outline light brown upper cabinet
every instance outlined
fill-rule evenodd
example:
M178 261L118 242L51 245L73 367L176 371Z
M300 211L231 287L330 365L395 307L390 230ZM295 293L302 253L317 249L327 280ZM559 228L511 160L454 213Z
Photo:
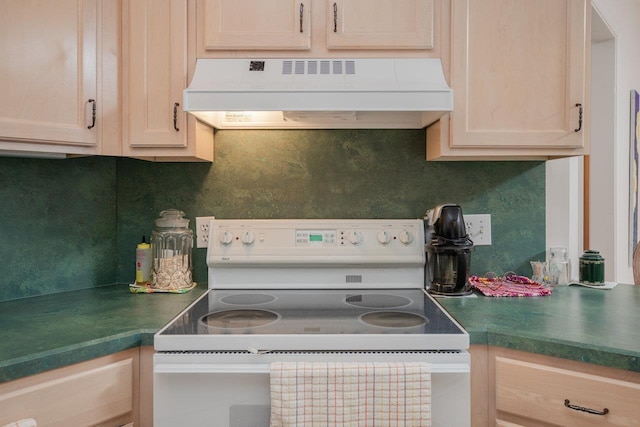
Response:
M197 52L197 58L257 55L264 57L346 57L405 57L412 56L439 57L438 44L439 39L441 0L327 0L323 2L307 0L197 0Z
M311 0L200 0L198 5L202 20L202 43L204 50L246 50L250 49L263 50L283 49L302 50L309 50L311 42L311 22L310 18Z
M451 0L451 71L450 84L454 93L454 111L427 129L427 160L540 159L589 154L589 92L590 2L586 0Z
M93 0L65 0L50 2L27 0L3 0L0 4L0 55L3 59L0 76L0 151L5 154L13 152L63 156L67 154L102 154L113 129L118 129L119 121L109 122L116 117L117 103L117 21L113 20L115 8L112 3Z
M327 0L327 25L326 32L328 49L432 49L434 45L434 0Z
M183 90L187 87L188 64L188 39L187 24L190 3L186 0L123 0L123 57L122 61L123 79L122 127L123 131L122 155L158 161L213 161L213 130L185 113L182 108Z

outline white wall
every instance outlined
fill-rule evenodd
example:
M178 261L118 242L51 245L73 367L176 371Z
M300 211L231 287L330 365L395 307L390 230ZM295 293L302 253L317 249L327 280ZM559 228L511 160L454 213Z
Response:
M591 131L590 180L591 194L589 210L590 214L589 249L599 250L603 257L609 261L610 268L605 268L605 279L609 281L615 281L616 273L614 266L617 257L629 259L628 249L622 247L623 251L618 250L615 243L616 218L620 210L624 211L627 205L620 205L616 203L616 192L611 190L618 187L616 152L613 148L617 133L615 119L616 115L615 64L615 36L610 32L610 40L593 41L591 53L591 97L592 101L591 120L592 124ZM620 179L629 179L627 175ZM620 169L624 169L624 165L620 165Z
M583 244L582 235L583 224L582 217L583 195L583 184L582 180L583 162L582 156L573 158L561 159L546 161L546 244L547 250L552 247L567 247L569 256L571 268L571 279L578 279L578 258L582 253Z
M634 283L629 256L628 194L629 188L629 113L630 91L634 89L640 91L640 49L637 44L640 39L640 0L592 0L592 4L615 38L611 45L613 49L614 75L610 77L613 85L612 96L593 90L591 100L594 116L592 122L592 142L594 146L592 162L600 161L597 172L600 179L590 179L592 204L602 203L592 211L591 249L599 249L600 244L606 260L607 280L629 283ZM564 159L547 162L547 246L565 246L569 248L572 264L577 267L577 258L582 251L582 185L582 163L580 159ZM608 58L607 46L596 46L593 51L596 61ZM607 83L602 80L594 80L591 85L600 88ZM594 64L593 71L598 71L601 64ZM573 276L577 279L577 268L573 268ZM601 222L594 222L594 213ZM602 149L610 150L604 154L598 151Z

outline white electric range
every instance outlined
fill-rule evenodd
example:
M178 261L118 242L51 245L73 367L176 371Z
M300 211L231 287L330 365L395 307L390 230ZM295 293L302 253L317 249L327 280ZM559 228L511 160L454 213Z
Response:
M212 425L228 427L269 426L269 367L272 362L302 361L345 362L427 362L432 374L432 426L466 426L470 425L470 366L468 333L424 290L424 232L422 220L217 220L211 220L207 253L209 290L155 335L154 366L154 425Z

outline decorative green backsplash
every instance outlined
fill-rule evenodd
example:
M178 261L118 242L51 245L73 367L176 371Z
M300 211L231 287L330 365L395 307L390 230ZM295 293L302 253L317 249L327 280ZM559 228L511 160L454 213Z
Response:
M477 247L472 255L472 273L483 274L489 270L500 274L510 270L531 275L529 260L542 257L545 250L545 167L543 162L425 162L425 130L288 130L284 131L218 131L215 136L215 162L211 164L159 164L127 159L118 160L118 282L133 281L135 245L144 233L148 236L160 211L169 208L179 208L195 223L195 217L213 215L220 218L422 218L426 210L438 204L449 202L461 204L465 213L490 213L492 217L492 246ZM205 249L194 249L195 281L206 282Z
M492 246L477 247L472 255L472 273L516 271L530 276L529 260L543 257L545 249L545 168L543 162L425 162L425 130L289 130L285 131L220 131L215 134L215 163L155 163L132 159L100 157L57 160L0 158L0 187L3 243L0 247L0 301L114 283L128 283L134 280L135 247L142 235L148 236L161 209L180 208L194 224L196 216L214 215L222 218L421 218L426 210L438 204L449 202L461 204L465 214L488 213L492 215ZM194 249L194 276L196 281L206 283L205 249Z
M113 283L115 275L117 246L116 231L116 159L99 157L62 160L0 158L0 234L2 241L0 248L0 301L85 288L101 284Z

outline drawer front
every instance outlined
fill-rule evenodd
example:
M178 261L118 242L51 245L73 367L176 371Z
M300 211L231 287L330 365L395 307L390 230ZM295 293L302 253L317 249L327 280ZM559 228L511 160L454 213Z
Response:
M502 412L555 425L604 426L640 426L640 412L637 407L640 400L640 384L623 381L500 357L496 357L496 409ZM565 406L565 399L571 405L601 411L607 408L609 412L604 415L593 414Z
M80 364L69 369L63 368L58 372L46 373L9 383L0 388L0 425L25 418L34 418L39 426L96 426L133 412L133 393L134 361L129 358L104 365L91 366L87 369L81 369L84 365Z

